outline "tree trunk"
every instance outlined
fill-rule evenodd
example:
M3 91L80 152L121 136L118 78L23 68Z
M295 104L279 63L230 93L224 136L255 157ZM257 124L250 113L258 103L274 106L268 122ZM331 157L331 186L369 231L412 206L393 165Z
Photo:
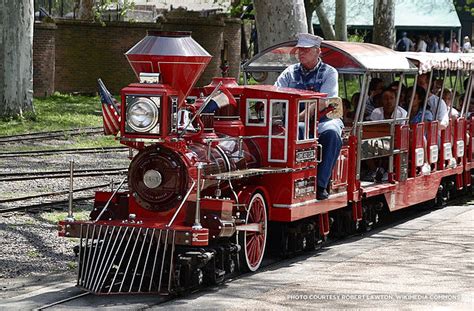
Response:
M347 41L347 34L346 13L346 0L336 0L335 2L336 6L335 11L335 31L337 40L343 41Z
M94 0L80 0L79 11L78 18L82 20L88 20L90 21L94 19L93 7L94 5Z
M308 33L314 34L314 29L312 21L313 14L315 10L315 8L323 1L321 0L304 0L305 11L307 20L308 29Z
M258 33L258 42L260 51L268 47L281 42L295 39L298 33L307 32L307 27L306 16L304 8L303 0L287 1L280 1L276 2L271 0L255 0L256 22Z
M323 4L321 0L320 6L319 4L316 8L316 13L318 17L321 28L325 39L328 40L334 40L336 39L335 34L333 27L328 18Z
M34 7L33 0L2 0L0 3L0 29L1 34L0 39L0 117L22 117L25 112L34 112L33 105L33 41Z
M394 48L395 43L394 20L395 3L394 0L374 0L373 28L373 43L381 45L390 48Z
M254 0L254 4L256 15L256 23L258 34L258 40L259 52L275 44L290 40L295 40L297 33L306 33L308 30L304 5L303 0L288 1ZM271 84L276 80L277 75L269 75L264 83Z

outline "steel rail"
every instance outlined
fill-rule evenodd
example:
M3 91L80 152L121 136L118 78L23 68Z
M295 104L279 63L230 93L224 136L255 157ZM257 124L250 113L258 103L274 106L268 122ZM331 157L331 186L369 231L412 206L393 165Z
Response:
M61 133L70 131L89 130L95 130L102 129L102 127L86 127L82 128L75 128L63 130L47 131L39 132L35 132L18 134L8 135L4 135L0 136L0 139L11 138L22 137L34 135L38 135L54 133Z
M6 172L0 173L0 178L2 177L15 176L34 176L49 175L66 174L71 172L68 170L64 170L62 171L41 171L19 172ZM82 169L76 169L75 168L74 173L98 172L105 172L112 171L125 170L129 168L127 167L119 167L117 168L106 168L100 169L96 168Z
M70 190L68 189L69 190L64 190L46 193L44 193L28 196L27 196L5 199L0 200L0 203L6 203L19 201L32 199L37 198L55 196L61 195L68 194ZM110 186L110 183L106 183L104 184L96 185L87 187L79 188L73 190L74 193L104 187ZM115 182L114 185L116 184Z
M32 209L36 209L40 208L40 209L49 207L61 204L66 204L69 202L69 198L65 200L48 202L29 205L23 206L19 206L8 208L1 208L0 210L0 214L11 212ZM76 202L83 201L94 199L95 196L85 196L87 197L74 198L75 203Z
M43 310L60 304L77 299L91 294L90 292L86 292L73 296L51 303L42 306L38 308L32 309L35 310Z
M59 137L76 135L93 134L100 133L104 130L101 128L90 128L88 129L78 129L62 131L48 132L41 132L37 133L23 134L8 136L4 136L0 137L0 143L6 143L24 141L43 139L55 138Z
M24 181L31 180L46 179L50 179L69 178L70 174L68 173L64 173L60 174L50 174L30 176L20 176L8 177L0 178L0 182ZM122 174L126 172L127 168L122 170L110 171L83 173L75 173L73 177L90 177L110 175L118 175Z
M77 154L82 153L98 153L127 151L130 149L127 147L99 147L97 148L80 148L62 149L40 150L17 151L5 152L0 152L0 158L6 158L15 157L13 158L35 155L43 155L68 154L73 153Z

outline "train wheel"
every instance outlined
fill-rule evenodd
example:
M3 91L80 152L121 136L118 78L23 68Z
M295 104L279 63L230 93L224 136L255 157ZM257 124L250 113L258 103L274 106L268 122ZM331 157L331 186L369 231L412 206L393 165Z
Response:
M264 255L267 237L267 217L266 204L263 195L257 192L253 194L249 203L246 218L246 224L257 224L260 230L258 231L244 231L239 234L239 243L243 248L240 253L241 255L241 264L244 270L253 272L258 269L262 261Z

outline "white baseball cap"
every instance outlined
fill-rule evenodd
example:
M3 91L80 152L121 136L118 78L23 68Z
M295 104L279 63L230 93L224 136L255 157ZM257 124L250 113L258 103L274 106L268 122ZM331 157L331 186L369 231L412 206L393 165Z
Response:
M324 39L322 37L315 35L307 33L299 33L298 35L297 33L298 41L296 47L308 48L315 47L320 47L321 43Z

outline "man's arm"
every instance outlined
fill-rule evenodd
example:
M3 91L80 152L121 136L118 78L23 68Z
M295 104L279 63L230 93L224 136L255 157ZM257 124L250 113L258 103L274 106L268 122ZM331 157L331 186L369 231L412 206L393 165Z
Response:
M438 113L436 117L440 122L440 128L443 129L447 128L447 127L449 124L449 116L447 106L444 100L442 99L441 98L438 107ZM438 98L435 99L438 100Z
M289 87L291 78L289 68L287 68L281 73L274 84L275 86L280 87Z
M336 70L332 67L329 67L326 72L324 80L320 90L321 93L327 93L329 98L330 97L337 97L338 95L338 74Z

